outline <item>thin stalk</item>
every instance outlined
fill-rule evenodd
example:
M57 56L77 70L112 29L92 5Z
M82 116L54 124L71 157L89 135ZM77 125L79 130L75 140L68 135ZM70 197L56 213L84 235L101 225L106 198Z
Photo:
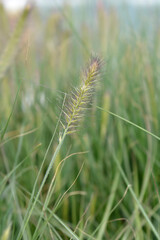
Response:
M37 202L44 185L49 174L52 168L54 162L61 148L65 138L67 134L67 130L69 129L65 129L64 133L55 151L48 167L42 182L39 188L38 192L36 196L29 212L25 219L23 226L18 235L17 240L20 240L24 231L31 216Z

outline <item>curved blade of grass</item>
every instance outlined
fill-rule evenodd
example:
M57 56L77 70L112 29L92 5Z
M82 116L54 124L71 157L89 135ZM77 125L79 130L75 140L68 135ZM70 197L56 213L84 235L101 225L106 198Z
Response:
M53 156L47 171L44 177L39 190L35 198L35 195L34 197L38 180L45 162L50 148L56 133L60 120L62 113L63 112L61 112L57 123L53 134L48 146L47 150L44 157L40 168L36 179L33 188L31 196L27 210L24 218L23 225L22 229L20 229L17 239L21 239L22 233L25 229L29 220L33 210L38 200L38 198L45 182L49 173L53 163L61 147L62 143L62 138L60 144L58 145L56 150ZM65 102L66 96L65 94L62 106L62 110ZM32 203L33 199L35 201Z
M24 160L21 162L7 174L4 178L0 183L0 196L2 192L6 183L9 179L14 173L24 162Z
M21 35L23 31L26 20L30 11L30 9L28 6L23 12L20 18L12 35L10 39L1 56L0 57L0 77L1 79L4 75L6 71L11 64L17 52L20 39Z
M51 218L51 216L56 220L56 224L57 223L63 227L65 229L59 228L58 229L64 233L68 234L66 235L71 237L75 240L79 240L79 239L75 233L63 222L64 221L60 219L51 209L47 207L46 209L47 211L50 215ZM19 187L21 188L17 189L23 194L21 190L23 190L27 195L25 195L25 197L28 195L32 195L29 193L31 192L29 192L22 186ZM43 208L43 204L38 198L37 203L40 204ZM42 228L43 231L43 227L45 227L45 226L47 223L45 217L44 220L44 225ZM34 197L33 197L34 199L36 198ZM57 224L56 227L58 227Z
M160 137L147 130L140 126L122 117L108 110L106 110L98 106L95 107L100 110L101 110L110 114L120 119L133 126L139 129L148 134L150 134L150 135L158 140L160 140Z
M9 116L5 126L3 130L2 131L1 136L1 140L3 140L5 134L10 120L14 111L15 105L16 104L19 93L20 88L21 84L20 84L18 89L16 95L12 108L11 112Z
M57 172L58 171L57 168L54 176L49 187L45 201L43 205L43 211L42 211L40 216L39 219L38 223L37 223L35 231L33 236L33 240L34 240L34 236L36 236L37 232L41 222L43 216L45 212L48 207L49 202L52 196L54 188L53 187L53 186ZM66 160L70 157L76 155L87 153L88 152L79 152L77 153L73 153L67 156L62 160L61 161L58 167L59 168L60 165ZM63 195L60 199L59 202L61 201L64 196L64 193ZM57 205L54 209L54 213L56 210ZM51 216L48 217L48 218L49 219ZM67 192L69 190L68 188ZM65 193L66 195L66 192ZM57 204L58 206L58 203Z
M15 174L15 173L20 166L25 162L32 153L38 149L40 145L38 145L30 152L29 152L27 156L22 160L21 161L20 163L19 163L6 175L5 176L1 182L0 183L0 196L2 192L5 185L12 175Z
M129 188L129 190L136 202L141 212L145 218L157 239L160 239L160 237L157 231L152 223L148 217L140 202L137 198L135 193L132 188ZM134 123L114 113L108 110L104 110L104 109L98 106L96 106L96 108L106 112L124 121L141 130L147 133L148 134L149 134L158 140L160 140L160 137L159 137L156 135ZM114 154L114 159L117 165L124 180L127 185L129 185L129 182L122 168L115 155Z
M24 221L23 227L21 228L17 238L17 240L20 240L23 234L29 220L35 207L42 190L44 185L51 170L53 166L53 164L63 144L65 138L67 134L67 131L65 131L62 138L57 147L55 153L54 153L49 165L43 179L38 191L38 192L34 200L34 202L33 202L29 211L28 214L26 214Z
M156 229L147 215L143 207L140 202L137 198L135 193L131 187L130 186L129 190L132 196L136 202L138 206L138 207L146 220L152 231L157 239L160 240L160 236ZM130 184L120 164L116 156L115 155L114 153L114 158L113 158L115 162L116 163L119 170L127 186L130 185Z

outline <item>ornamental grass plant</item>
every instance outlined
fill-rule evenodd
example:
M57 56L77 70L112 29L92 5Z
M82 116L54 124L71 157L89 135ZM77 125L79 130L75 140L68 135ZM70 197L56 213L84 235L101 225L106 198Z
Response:
M160 142L159 132L160 120L159 97L160 88L159 79L159 69L160 61L159 56L160 46L159 23L159 7L147 8L128 6L115 6L106 4L105 1L88 1L78 7L65 5L51 9L41 9L37 7L26 8L20 14L14 15L8 13L0 3L0 100L1 104L0 113L0 240L35 240L39 239L72 240L105 240L160 239L160 216L159 178L160 158L159 152ZM93 50L97 54L90 54Z

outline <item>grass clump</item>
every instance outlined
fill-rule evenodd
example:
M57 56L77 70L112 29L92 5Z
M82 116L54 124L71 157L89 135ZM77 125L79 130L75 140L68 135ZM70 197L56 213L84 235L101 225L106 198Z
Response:
M25 9L20 18L7 13L2 7L0 17L4 23L0 35L0 74L1 78L0 93L0 194L0 238L32 240L40 239L71 240L105 240L159 239L160 233L159 229L160 217L159 177L160 159L159 151L160 143L159 131L160 121L159 96L160 89L159 78L159 55L160 45L159 24L159 8L122 8L105 5L105 1L98 1L94 6L94 1L90 1L90 5L86 2L83 6L75 7L64 5L59 8L50 9L45 11L36 7L32 9L32 13L28 21L29 10ZM100 91L96 90L102 65L101 59L94 55L89 57L92 49L108 63L103 66L103 76L100 80ZM9 41L8 34L12 24L11 19L16 20L20 19ZM79 68L90 58L89 62L79 78ZM58 98L63 95L63 101L59 113L57 109ZM70 92L69 87L72 81L72 86L78 86ZM17 51L20 45L22 51ZM90 114L86 115L88 107ZM150 12L150 18L146 17Z
M81 117L82 117L85 109L83 108L87 106L87 104L91 103L92 97L95 90L95 84L98 79L97 79L100 72L101 64L101 60L97 57L91 57L91 58L90 62L83 75L83 80L80 88L76 89L75 93L72 92L72 96L69 103L66 107L68 114L67 113L63 111L65 113L66 117L66 121L67 123L65 128L64 126L64 132L62 136L63 137L59 139L59 143L53 155L45 174L41 183L37 194L35 198L36 199L31 199L28 210L26 216L25 214L24 223L22 229L18 236L17 240L20 239L25 230L27 224L34 209L45 183L52 168L58 154L63 144L65 138L67 134L70 134L74 132L73 128L77 127L78 122ZM48 202L48 200L49 196L47 194L46 202ZM47 205L45 205L45 209L47 209ZM32 192L32 197L34 196L33 193L35 192ZM39 220L38 225L39 226L40 222ZM36 184L33 186L36 187Z

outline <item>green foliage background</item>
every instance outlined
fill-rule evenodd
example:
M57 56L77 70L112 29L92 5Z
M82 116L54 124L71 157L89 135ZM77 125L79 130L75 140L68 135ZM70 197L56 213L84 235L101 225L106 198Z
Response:
M61 132L61 126L56 127L65 95L80 83L81 72L85 67L92 52L98 53L104 60L103 71L94 101L92 109L88 111L77 133L66 137L60 152L49 175L23 234L23 239L124 239L160 239L160 199L159 195L160 173L160 144L158 139L160 130L160 110L159 106L160 94L160 53L159 8L138 8L124 5L117 7L106 5L97 1L96 5L89 3L76 8L66 5L62 7L43 11L37 8L26 9L20 17L8 15L0 5L0 94L0 131L1 135L0 148L0 235L2 240L16 239L23 225L23 221L40 167L46 153L46 160L40 173L34 196L38 190L53 154L57 146ZM122 117L155 134L157 138L130 124L106 112L110 111ZM45 210L43 209L48 190L56 172L56 177L52 188L53 192ZM47 150L55 129L56 133L48 151ZM42 221L37 228L37 224L41 215ZM145 212L147 219L141 210L140 205ZM103 110L97 109L99 105ZM69 157L60 164L68 155Z

